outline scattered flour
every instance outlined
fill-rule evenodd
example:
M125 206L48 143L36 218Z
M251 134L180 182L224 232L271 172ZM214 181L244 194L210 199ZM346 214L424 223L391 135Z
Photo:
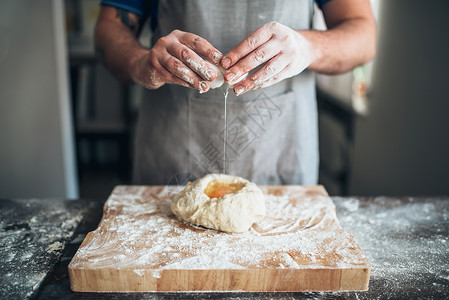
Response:
M132 271L140 276L143 276L143 274L145 270L143 269L136 269L134 270Z
M58 251L64 248L62 247L64 246L61 242L57 241L53 243L47 248L47 252L51 253L52 252Z
M171 211L167 187L157 191L143 187L120 187L115 189L105 205L103 219L98 228L91 234L91 238L79 249L71 263L72 267L93 268L133 268L140 277L144 270L151 270L153 277L159 278L164 269L232 269L255 268L322 268L329 267L329 262L335 266L346 268L368 265L368 261L356 243L352 235L342 230L337 220L334 205L328 196L307 192L305 188L292 186L284 193L277 192L272 194L263 188L266 198L267 216L255 225L247 232L239 234L230 234L187 225L176 219Z

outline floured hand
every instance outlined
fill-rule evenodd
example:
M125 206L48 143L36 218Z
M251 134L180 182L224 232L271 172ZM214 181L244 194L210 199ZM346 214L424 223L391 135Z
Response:
M143 52L140 58L135 60L130 67L131 78L135 83L140 84L149 89L156 89L167 83L176 84L196 89L202 92L207 92L210 88L210 84L217 76L217 72L207 64L205 60L200 57L200 55L209 61L218 64L223 55L206 40L194 34L185 32L179 30L175 30L168 35L159 39L153 48L147 51Z
M253 32L241 42L222 59L221 64L226 69L225 80L231 85L244 74L249 72L263 64L265 65L252 74L247 78L234 86L234 91L237 96L251 90L272 85L282 80L296 75L300 73L311 64L313 57L312 48L308 40L299 33L286 26L276 22L271 22L264 25Z

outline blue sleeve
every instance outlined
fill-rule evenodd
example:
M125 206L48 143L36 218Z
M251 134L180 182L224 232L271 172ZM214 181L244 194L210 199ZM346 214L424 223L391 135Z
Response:
M146 12L145 11L145 1L143 0L102 0L100 5L105 5L120 8L129 11L138 15L139 16L144 16Z
M332 0L315 0L315 1L320 8L322 8L323 5Z

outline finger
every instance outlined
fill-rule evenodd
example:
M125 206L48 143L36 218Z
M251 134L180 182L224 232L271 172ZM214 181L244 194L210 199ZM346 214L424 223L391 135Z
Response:
M167 69L166 72L166 83L173 84L175 84L190 88L194 89L198 89L192 84L191 84L188 82L172 73L170 73Z
M242 94L251 90L255 90L259 88L264 88L275 84L281 81L287 77L289 76L284 76L285 70L286 72L288 68L287 67L279 73L275 75L269 79L259 85L251 85L246 89L243 88L245 87L236 87L234 91L236 94L238 96Z
M208 91L210 89L210 85L200 77L181 61L175 57L171 56L167 56L169 57L163 62L161 64L167 71L179 79L182 79L183 82L188 84L203 93Z
M240 42L237 46L224 56L221 63L224 68L227 69L261 45L265 43L272 37L273 33L269 26L267 24L257 29Z
M229 84L233 84L242 74L246 74L260 65L266 62L278 54L281 48L280 42L277 40L270 40L259 47L238 62L231 68L225 73L225 78Z
M289 77L290 76L286 75L289 71L290 70L290 66L287 66L277 74L267 80L260 85L255 88L264 88L275 84Z
M284 71L289 64L289 60L282 55L277 55L264 64L265 65L253 74L243 81L239 83L234 86L234 91L236 95L240 95L250 90L254 90L259 88L263 86L266 82L270 80L274 77L279 77Z
M191 49L184 45L179 43L173 43L166 48L169 54L178 59L182 62L202 78L203 80L212 81L216 78L217 75L215 71L207 65L203 59Z
M205 39L199 36L192 33L184 32L179 36L180 42L188 47L203 57L207 60L214 63L218 65L224 55L220 51L215 48Z
M256 86L260 86L266 81L280 73L288 66L290 62L289 58L285 55L280 54L270 59L265 65L258 70L248 78L252 85Z
M182 79L178 77L174 74L170 72L167 68L162 65L157 60L157 65L153 66L156 70L157 76L159 79L159 81L163 81L163 83L177 84L183 86L192 88L196 88L194 86ZM154 76L155 75L151 76L154 77Z

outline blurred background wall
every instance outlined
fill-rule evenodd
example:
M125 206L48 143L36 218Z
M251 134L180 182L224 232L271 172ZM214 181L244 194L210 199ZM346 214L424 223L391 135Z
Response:
M449 18L445 15L449 10L449 1L440 0L429 2L415 0L371 1L377 17L378 23L377 56L371 64L357 68L352 72L336 76L326 76L318 75L318 103L320 107L320 149L321 155L320 180L331 194L374 195L434 195L449 194L449 95L447 91L449 80Z
M436 1L385 1L381 3L381 13L379 23L379 35L377 56L375 60L372 89L369 95L369 115L358 119L355 125L355 140L349 193L354 194L438 195L449 194L449 21L447 14L449 10L449 1L440 0Z
M25 0L0 1L0 197L63 197L74 198L78 197L78 187L75 163L75 155L68 83L66 43L64 28L64 7L62 1L52 0L29 1Z

